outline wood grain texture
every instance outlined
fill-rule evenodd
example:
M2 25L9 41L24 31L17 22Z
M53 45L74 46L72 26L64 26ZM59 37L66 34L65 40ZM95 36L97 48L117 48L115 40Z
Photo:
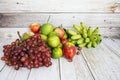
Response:
M32 69L30 74L28 80L50 80L48 79L55 80L60 80L59 68L59 64L58 59L52 59L52 66L48 67L42 67L38 69Z
M25 68L20 68L20 70L16 71L18 70L14 70L14 67L11 67L6 65L2 71L0 73L0 79L3 80L3 79L8 80L12 80L10 79L15 80L22 80L20 79L25 80L27 80L29 72L31 71Z
M116 37L120 37L120 14L95 14L97 13L91 14L86 13L84 14L85 13L77 14L50 14L34 13L36 14L32 13L21 13L19 14L15 13L9 14L5 13L7 14L0 14L1 18L0 16L0 27L4 28L8 27L11 28L24 28L29 27L30 24L34 22L37 22L41 24L45 23L47 20L49 15L51 15L51 17L49 22L51 23L56 27L62 24L63 26L63 27L67 28L71 28L72 30L72 25L75 24L80 24L80 22L83 22L87 24L85 25L91 26L95 28L95 27L99 27L101 32L100 33L104 36Z
M118 40L116 38L115 40L117 40L117 41L114 41L110 39L105 39L103 42L104 45L108 48L109 48L110 51L114 53L120 57L120 39L118 44L117 42ZM112 43L112 44L111 45L111 43Z
M10 67L6 66L4 68L4 63L5 65L4 61L2 61L0 60L0 79L4 80L2 79L11 80L11 79L18 80L22 80L20 79L25 80L40 80L38 79L47 80L51 79L54 80L60 80L59 75L60 75L59 72L59 67L58 60L52 60L52 64L53 64L51 67L47 68L48 67L44 67L37 69L32 69L31 71L25 68L19 68L21 69L17 71L13 69L15 68L14 67ZM8 28L4 29L6 28L1 29L0 27L0 34L4 34L0 36L0 59L1 57L2 55L3 57L3 45L8 44L9 44L14 41L18 38L18 36L16 32L19 31L20 31L21 36L24 32L30 31L27 29L29 28Z
M31 0L10 0L12 1L4 0L0 0L0 12L3 13L21 12L120 12L120 0L56 0L58 1L54 0L35 0L37 1Z
M60 66L61 76L61 80L94 80L94 79L87 66L82 56L83 55L76 55L73 60L73 62L68 62L65 58L61 58L60 61Z
M46 80L50 79L55 80L67 80L65 79L72 80L119 80L120 78L120 65L119 60L120 62L120 55L119 57L120 52L119 49L120 45L119 44L120 40L118 39L108 40L110 39L103 38L103 42L98 46L94 49L95 48L91 48L89 49L83 48L82 52L80 55L76 55L71 63L66 60L65 58L61 58L60 60L54 60L52 59L53 64L52 66L48 68L44 67L37 69L32 69L31 71L27 69L23 68L22 67L19 71L15 71L13 67L11 67L5 66L0 72L0 79L11 80L11 79L18 80L40 80L38 79ZM1 35L0 36L0 47L1 51L0 56L1 54L0 58L3 55L2 48L3 45L9 43L13 41L17 38L17 36L16 32L19 30L21 33L21 34L27 31L29 31L28 28L0 28L0 34L3 34ZM3 66L3 61L1 61L0 64L0 66ZM0 67L1 68L3 67Z
M3 45L10 43L13 39L9 39L3 38L0 37L0 72L1 72L5 65L5 62L1 60L1 58L4 54L3 53Z
M117 53L112 51L102 43L98 46L96 47L98 48L92 49L94 48L88 49L84 48L82 53L87 62L90 69L95 79L96 80L119 80L120 78L120 65L119 60L120 62L120 57L114 53ZM111 44L112 46L112 41Z

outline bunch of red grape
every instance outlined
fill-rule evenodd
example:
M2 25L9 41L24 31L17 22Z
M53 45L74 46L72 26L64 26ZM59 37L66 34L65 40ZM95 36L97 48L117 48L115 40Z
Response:
M20 66L21 67L27 67L29 69L33 68L37 68L43 66L50 67L48 66L52 65L51 58L51 51L44 41L41 39L40 34L36 34L34 35L22 42L21 41L20 39L15 39L17 40L13 42L9 45L5 45L3 46L4 50L3 48L4 55L1 59L5 61L5 63L9 66L14 66L15 69L18 70Z

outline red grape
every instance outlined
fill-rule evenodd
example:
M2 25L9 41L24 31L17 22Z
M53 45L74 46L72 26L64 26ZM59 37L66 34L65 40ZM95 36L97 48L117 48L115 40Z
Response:
M40 34L40 32L38 35L38 33L34 35L22 42L18 39L17 39L13 42L11 44L5 45L3 47L4 56L0 58L2 59L1 60L5 61L5 63L9 66L14 66L15 70L18 70L20 66L21 67L25 67L29 69L33 68L37 68L41 66L43 66L50 67L48 66L52 65L51 58L51 51L48 47L46 43L41 39Z

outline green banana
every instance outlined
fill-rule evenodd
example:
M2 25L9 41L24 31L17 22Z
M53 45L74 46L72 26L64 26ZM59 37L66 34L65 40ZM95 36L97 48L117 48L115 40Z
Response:
M97 40L96 43L99 44L101 43L102 39L101 35L97 34L99 35L95 35L97 36Z
M73 43L75 46L77 41L73 40L72 40L71 43Z
M82 33L87 33L87 29L82 29Z
M71 42L72 40L73 39L69 38L68 41Z
M99 32L99 28L98 27L91 33L94 34L98 34Z
M92 42L89 42L86 47L89 48L91 48L92 44Z
M87 43L82 43L78 45L78 47L83 48L86 44Z
M72 40L76 40L81 38L81 35L75 35L71 36L71 38Z
M77 33L75 31L71 30L67 30L67 33L70 35L77 35Z
M85 38L85 42L87 43L90 42L90 38Z
M84 39L83 38L79 38L81 39L77 40L77 44L80 44L84 42Z
M97 41L97 36L95 35L91 35L90 38L91 41Z
M92 34L92 27L89 27L87 33L88 36L90 37Z
M82 36L85 38L87 38L87 33L83 33Z
M82 28L82 29L86 29L86 25L82 22L80 24Z
M97 45L98 44L94 41L93 43L92 41L92 46L95 48Z
M73 23L73 28L81 34L82 34L82 31L78 25L74 24Z

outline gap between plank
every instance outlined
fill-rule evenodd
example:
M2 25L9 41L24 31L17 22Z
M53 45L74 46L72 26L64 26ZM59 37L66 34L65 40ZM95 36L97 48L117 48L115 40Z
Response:
M31 72L31 69L29 73L28 72L27 80L28 80Z
M120 57L120 55L116 53L119 53L117 52L114 50L109 46L105 43L103 43L106 47L116 55L119 57Z
M114 12L116 13L108 12L1 12L0 15L3 14L119 14L120 12Z
M59 72L60 80L61 80L61 67L60 62L61 64L60 59L59 57L58 61L59 67Z
M90 73L93 78L93 80L95 80L95 78L93 74L87 61L83 50L82 49L81 54L87 66Z
M6 64L4 64L4 65L0 71L0 72L5 68Z

